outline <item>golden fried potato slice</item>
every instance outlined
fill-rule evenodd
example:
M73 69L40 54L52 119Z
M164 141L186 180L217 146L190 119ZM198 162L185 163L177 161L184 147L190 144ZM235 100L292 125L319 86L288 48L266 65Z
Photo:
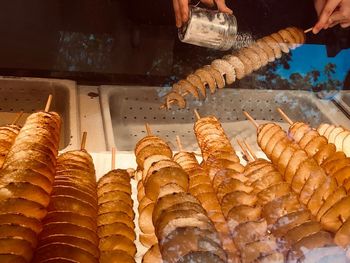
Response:
M45 208L41 205L35 202L21 198L11 198L4 200L0 201L0 214L9 214L7 213L21 214L27 217L38 219L40 220L44 218L47 212Z
M284 137L278 141L273 149L270 157L273 164L277 164L280 157L282 153L290 143L291 142L289 138L285 136L286 137Z
M347 135L349 135L350 133L348 130L345 130L336 135L335 140L334 138L334 143L336 147L336 150L339 151L343 151L343 142Z
M242 52L238 52L236 55L241 62L243 63L244 67L244 75L248 75L252 73L254 69L253 64L249 58Z
M256 221L260 219L261 217L261 211L262 211L260 206L254 206L256 207L245 205L241 205L239 206L233 207L229 212L226 218L230 229L233 232L238 225L245 222L252 221Z
M122 212L126 213L129 217L133 219L135 215L132 207L125 203L120 201L111 201L102 204L99 206L98 213L101 214L113 212Z
M285 239L289 245L290 246L291 246L299 241L303 238L318 232L322 230L321 224L319 222L313 221L307 221L295 227L294 228L289 230L286 234Z
M307 205L308 209L311 211L312 215L316 216L316 215L321 207L322 207L324 203L328 198L337 188L337 184L336 180L332 177L327 177L320 187L315 190L310 199Z
M194 86L188 81L184 79L180 80L177 83L173 84L172 91L173 91L180 94L181 96L185 96L187 94L191 94L194 98L199 99L199 95L197 90L195 86Z
M133 205L133 200L132 200L130 195L124 192L116 190L117 191L111 191L107 192L101 196L99 197L98 202L99 205L110 201L122 201L126 203L132 207Z
M217 196L220 203L225 195L228 193L230 193L236 191L243 191L249 193L253 191L253 188L244 184L244 183L236 179L232 179L232 177L230 180L226 182L221 184L216 190L217 192Z
M324 136L325 132L328 128L330 125L331 124L326 123L322 123L317 129L317 130L320 134L320 135Z
M143 168L143 166L144 160L150 156L155 155L162 155L166 156L170 158L172 157L172 152L168 145L158 144L151 144L141 149L139 153L138 152L136 160L138 165L142 170Z
M265 189L271 186L283 181L282 177L280 173L276 171L270 173L265 175L259 179L253 182L251 185L254 188L253 193L259 193Z
M349 207L350 203L350 196L343 197L343 198L337 202L330 208L325 213L321 218L321 223L323 228L334 233L335 232L339 229L342 225L350 216L350 211Z
M27 228L32 230L37 234L42 231L42 225L40 221L34 218L24 216L24 215L17 213L1 213L0 216L0 225L5 224L11 224L18 225L22 227Z
M263 239L267 234L267 225L266 220L262 219L258 221L251 221L243 223L239 225L235 228L235 232L234 241L239 250L244 250L245 245L249 243L257 241Z
M28 241L31 245L33 249L35 249L37 245L37 236L35 232L32 229L28 228L15 224L3 224L1 225L0 226L0 239L6 238L21 239Z
M225 216L227 216L227 215L232 208L236 206L243 205L254 206L258 200L256 195L250 194L243 191L235 191L225 195L222 199L221 204L222 211Z
M148 234L154 233L154 226L152 220L152 216L155 204L154 201L146 206L140 211L138 221L140 229L143 233Z
M191 74L186 77L186 80L194 86L199 92L202 96L204 99L206 96L206 89L205 84L204 84L199 76L194 74Z
M322 206L319 210L316 217L318 221L320 221L327 211L331 208L347 195L346 191L344 187L340 186L328 197Z
M334 178L337 180L338 184L338 185L342 185L346 183L345 182L349 180L350 176L350 166L345 166L345 167L341 169L334 174Z
M0 201L1 201L12 198L21 198L35 202L45 207L48 206L50 197L49 197L48 193L41 188L37 186L27 182L15 182L17 183L12 183L4 184L0 183Z
M342 148L347 157L350 157L350 132L344 139L342 144Z
M255 52L254 51L254 50L249 47L245 47L241 49L240 48L239 52L249 59L253 68L253 70L259 70L262 65L259 55Z
M289 144L282 152L276 164L277 166L278 171L284 176L287 167L290 160L292 156L299 148L296 144ZM285 180L285 177L284 178Z
M277 125L274 125L267 131L265 133L261 138L262 139L258 142L259 144L259 145L264 152L266 151L266 147L268 143L273 137L277 132L281 131L281 127Z
M337 245L342 247L345 248L350 244L350 219L348 218L337 231L334 238L334 241Z
M304 123L301 123L303 124L299 127L298 128L293 135L293 140L299 144L301 139L309 132L312 130L310 126L308 124Z
M296 171L292 177L286 177L286 178L287 182L291 180L287 178L292 178L291 181L292 190L299 194L304 186L309 177L315 173L323 173L323 172L314 160L305 156L307 155L305 154L300 155L304 157L301 158L304 158L301 162L297 163L298 167ZM299 157L295 157L293 158L297 158Z
M271 230L274 236L278 237L282 237L286 235L288 231L310 220L311 216L310 212L306 209L299 211L290 213L283 216L278 219L272 227Z
M216 87L220 89L224 88L225 86L225 80L224 78L219 71L215 69L209 65L205 65L205 66L201 67L206 71L215 79Z
M305 134L300 140L298 144L299 144L299 146L303 149L305 149L306 145L313 139L319 136L320 136L318 132L314 129L312 129L305 133Z
M284 175L285 180L289 183L292 183L293 179L293 178L301 165L303 163L309 158L304 150L296 150L291 157L286 168Z
M163 186L170 183L174 183L177 184L185 190L183 191L187 191L189 182L188 174L181 168L171 167L164 167L159 170L155 173L150 175L148 179L145 183L145 192L147 197L154 201L158 198L160 190Z
M337 127L335 125L331 124L331 126L330 124L326 130L325 129L324 135L328 140L329 138L329 134Z
M158 244L155 244L147 250L147 251L144 255L142 259L142 262L145 263L162 263L163 261L162 256L160 252ZM108 263L107 260L106 263Z
M91 204L95 207L97 207L97 199L96 195L92 195L82 189L79 189L79 186L75 187L61 186L54 186L51 194L52 196L59 195L70 195L68 196L74 197L78 199L83 200Z
M331 143L335 144L335 139L337 135L344 131L345 130L341 127L337 127L332 130L331 131L329 134L328 140L330 144Z
M272 185L265 189L261 191L257 194L258 202L258 204L264 205L269 202L275 199L283 196L291 192L290 184L289 184L285 182L279 182L277 183Z
M328 144L328 143L327 139L323 136L318 136L314 138L304 147L304 149L310 157L312 157L316 155L322 147ZM320 164L319 161L318 164Z
M100 253L99 263L135 263L135 259L126 252L121 250L112 250L108 251L104 251ZM160 263L163 261L152 261L155 263Z
M282 52L285 53L289 53L289 48L288 46L284 41L280 34L276 33L274 33L270 35L279 45L281 49Z
M265 239L246 244L246 245L243 251L241 251L241 257L243 262L253 262L258 259L261 255L268 255L276 251L277 249L277 244L275 240L275 239L270 236Z
M290 193L286 195L276 199L268 203L263 207L262 212L263 217L264 217L269 225L274 224L278 219L279 218L287 214L298 211L302 210L303 208L300 204L298 199L296 195L292 193Z
M110 183L102 185L98 188L97 189L97 193L98 197L99 197L108 192L115 190L121 191L129 195L131 195L131 185L129 185L118 183ZM141 200L143 196L140 196L143 194L144 196L144 189L142 186L142 190L138 191L138 198L139 202Z
M197 69L194 73L194 75L198 76L201 80L201 82L205 85L207 85L211 93L211 94L215 93L216 89L216 85L214 77L205 70L201 68L199 69Z
M183 227L174 230L170 233L162 240L162 244L160 248L162 255L163 259L168 262L177 262L193 251L211 252L222 259L220 260L226 261L227 259L226 253L225 253L220 244L217 234L210 231L201 229L194 227ZM193 262L191 261L184 261L187 262ZM176 247L176 250L173 248Z
M146 234L140 233L139 238L140 243L147 248L151 247L153 245L158 243L158 240L154 233L150 234Z
M158 217L157 223L155 227L155 232L158 239L162 239L166 237L173 231L178 228L185 227L197 227L201 229L207 229L213 231L214 227L212 223L206 215L198 212L199 211L186 209L187 210L174 210L163 212L159 218Z
M265 42L273 51L275 59L277 59L281 58L282 54L281 49L279 45L276 40L275 40L270 36L266 36L261 39L261 40Z
M15 255L24 258L27 262L31 262L31 261L33 254L33 249L29 241L22 239L7 237L9 238L0 238L0 255Z
M95 220L93 218L79 214L71 212L63 212L56 211L52 212L48 212L46 216L43 220L43 224L57 223L64 222L79 226L85 228L87 228L94 232L96 232L97 228Z
M18 255L10 254L0 254L0 262L13 263L27 263L28 261L23 257ZM66 263L70 263L72 262L68 262ZM64 263L66 262L61 262ZM59 263L61 263L60 261Z
M288 260L295 261L301 258L307 254L307 252L312 250L316 248L320 248L333 245L333 239L329 232L321 231L320 231L316 233L305 237L293 245L288 255Z
M307 205L312 196L317 189L321 187L324 182L326 181L327 177L323 170L318 168L319 169L315 169L314 173L311 174L301 190L300 194L299 199L304 205Z
M132 241L134 241L136 239L136 235L134 229L131 228L127 225L123 223L121 223L117 222L119 223L114 223L100 226L99 228L98 226L98 234L99 238L106 237L112 235L122 235L127 237Z
M245 75L245 70L243 62L236 56L232 55L227 55L222 58L232 65L235 71L237 79L242 79Z
M231 84L236 80L236 76L235 69L230 63L225 60L221 59L214 59L216 60L212 61L211 66L212 67L221 73L225 78L227 84Z
M97 220L97 226L100 226L117 223L121 223L126 224L129 228L134 229L135 227L135 225L132 218L129 217L126 213L122 212L108 212L110 213L99 214Z
M136 253L136 247L133 241L132 241L128 238L122 235L112 235L105 237L101 238L99 244L99 248L101 252L107 251L120 250L127 252L131 257L134 257Z
M92 217L95 217L97 214L97 208L95 207L91 204L83 200L78 199L70 196L64 195L54 195L56 196L51 196L51 198L50 203L48 207L48 211L65 211L76 212L76 213Z
M256 43L261 49L265 51L265 52L268 56L268 62L273 62L275 59L274 51L273 50L266 42L261 39L258 39Z
M350 158L348 157L342 158L341 156L341 158L333 160L328 161L324 163L323 168L326 172L328 174L331 176L335 176L335 173L340 170L347 166L350 166Z
M274 148L278 142L279 141L286 137L286 133L282 130L280 130L275 133L274 133L268 142L266 146L265 151L264 151L266 155L271 157Z

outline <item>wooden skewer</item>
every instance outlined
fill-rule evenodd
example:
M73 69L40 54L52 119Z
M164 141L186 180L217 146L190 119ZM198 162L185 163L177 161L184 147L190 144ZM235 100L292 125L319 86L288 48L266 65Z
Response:
M48 112L50 109L51 104L52 100L52 96L53 98L52 94L50 94L47 101L45 108L45 110L43 111Z
M237 139L237 143L238 143L245 157L247 158L248 162L252 162L253 160L253 159L246 149L245 148L242 143L239 139Z
M243 111L243 113L250 122L257 128L260 126L258 124L249 113L245 111Z
M314 27L309 28L305 30L304 31L305 34L310 32L314 29L313 28Z
M22 111L18 113L16 117L12 123L12 125L18 124L17 123L21 117L22 117L24 112Z
M176 140L178 148L180 152L184 152L184 151L181 141L180 137L177 135L176 136Z
M251 147L246 141L247 140L243 140L244 145L245 145L248 150L248 151L253 158L254 161L258 159Z
M194 113L198 121L199 120L201 119L201 118L197 110L195 109L194 108Z
M114 147L112 147L111 154L112 154L111 165L111 170L114 170L115 169L116 155L116 148Z
M284 120L290 125L292 125L294 122L286 115L282 109L278 107L277 110Z
M147 134L149 136L153 135L152 134L150 126L147 122L145 125Z
M85 150L87 136L87 132L83 132L83 134L81 142L81 150Z

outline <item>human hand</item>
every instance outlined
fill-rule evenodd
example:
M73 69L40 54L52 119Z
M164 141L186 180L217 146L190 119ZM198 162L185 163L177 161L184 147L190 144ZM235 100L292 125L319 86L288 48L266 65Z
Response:
M334 26L338 24L342 27L345 28L350 26L350 0L315 0L314 2L316 11L319 17L318 21L313 28L313 33L317 34L320 30L329 28Z
M173 0L173 6L175 14L176 24L178 28L180 27L188 21L189 15L189 0ZM215 3L217 6L219 11L226 13L232 14L232 10L227 7L225 3L225 0L200 0L200 2L204 3L205 5L213 7Z

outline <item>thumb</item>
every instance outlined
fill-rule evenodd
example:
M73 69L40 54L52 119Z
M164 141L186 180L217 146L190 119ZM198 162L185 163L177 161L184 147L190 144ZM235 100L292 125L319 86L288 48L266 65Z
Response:
M332 24L334 23L338 23L343 20L347 18L342 14L343 13L339 11L335 11L335 13L334 11L330 17L329 16L328 23Z
M226 13L231 14L234 12L231 9L226 6L225 1L226 0L215 0L215 2L219 10L220 11Z

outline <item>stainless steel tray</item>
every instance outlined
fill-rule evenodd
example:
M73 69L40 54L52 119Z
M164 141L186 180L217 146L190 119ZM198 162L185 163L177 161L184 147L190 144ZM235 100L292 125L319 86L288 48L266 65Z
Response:
M76 85L75 81L51 79L29 78L7 77L0 77L0 125L4 125L12 122L19 111L24 111L24 115L18 124L23 124L27 116L34 112L44 108L49 94L53 94L53 100L50 109L59 113L63 120L63 124L61 129L60 150L65 149L76 148L80 139L79 126L77 95Z
M316 127L323 122L338 124L350 128L350 120L330 101L324 101L317 98L314 94L307 91L283 90L241 89L223 89L207 97L205 103L201 101L190 101L186 109L181 110L176 108L168 111L159 109L161 98L167 90L161 87L125 86L101 86L100 91L107 145L108 150L115 145L119 151L132 151L136 143L146 134L144 125L147 121L151 126L153 133L167 140L174 149L176 149L175 135L179 135L186 150L199 151L193 132L193 124L195 120L193 110L197 109L202 116L211 115L217 116L221 121L225 130L234 145L236 138L244 138L255 145L256 132L254 127L246 121L242 111L248 111L258 122L271 121L281 123L283 127L288 128L275 109L280 106L292 119L305 121Z

